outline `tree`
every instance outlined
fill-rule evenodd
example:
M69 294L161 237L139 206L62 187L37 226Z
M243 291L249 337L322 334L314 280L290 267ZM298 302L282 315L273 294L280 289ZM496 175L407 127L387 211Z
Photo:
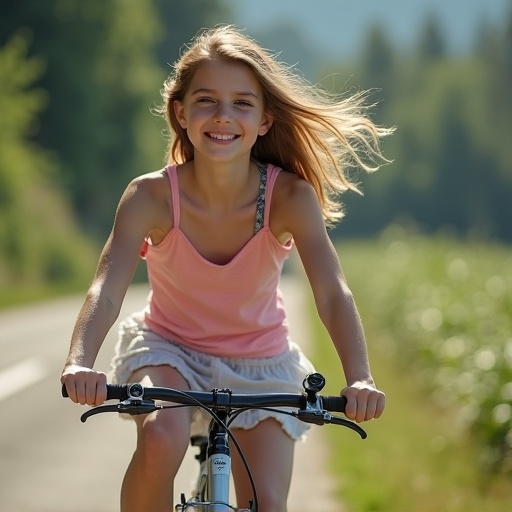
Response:
M385 32L378 26L374 26L370 31L362 54L360 78L358 81L363 89L371 89L375 90L374 99L377 103L373 114L376 122L383 123L386 118L386 109L392 100L394 95L398 95L396 78L398 70L396 68L394 50Z
M18 27L25 27L32 35L31 55L38 55L46 64L46 71L39 79L37 85L48 92L48 105L40 117L40 130L30 135L32 140L53 152L60 163L57 184L69 194L84 228L103 239L110 228L116 204L129 178L163 165L166 142L162 134L166 124L149 111L161 101L160 90L170 64L177 57L180 48L210 17L221 13L220 2L195 1L183 3L154 0L143 2L136 0L111 0L107 2L85 2L78 0L25 0L21 2L4 2L0 4L0 41L5 41Z
M179 56L180 52L183 48L200 29L213 26L229 18L229 12L224 3L218 0L189 0L185 2L174 2L167 0L154 0L155 9L161 22L160 34L156 46L156 56L159 64L166 74L170 72L170 67Z
M427 17L422 30L419 41L417 54L423 65L424 64L440 60L446 58L446 45L444 39L443 33L438 20L433 14Z
M30 141L30 137L38 123L38 117L45 107L47 100L45 92L34 85L44 71L43 60L28 56L29 36L21 30L10 38L0 49L0 112L0 131L3 135L0 139L0 283L3 287L16 284L16 292L26 287L50 283L59 284L81 278L91 252L91 244L78 234L73 214L64 197L50 185L51 178L57 170L52 154Z
M38 55L46 64L46 72L39 78L37 85L48 93L48 105L40 117L40 130L30 135L33 141L53 152L60 162L60 174L57 182L69 194L83 224L88 230L104 233L109 229L116 202L129 177L140 171L140 150L137 121L142 110L149 111L153 102L149 89L162 82L151 53L158 31L158 25L150 3L131 0L114 0L110 2L82 2L78 0L48 1L26 0L22 2L3 2L1 40L22 26L33 35L30 55ZM161 127L155 122L153 127L154 139L159 140Z

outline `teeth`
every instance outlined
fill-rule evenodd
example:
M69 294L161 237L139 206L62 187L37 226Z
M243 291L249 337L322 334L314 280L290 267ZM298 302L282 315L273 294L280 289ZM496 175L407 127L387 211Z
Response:
M222 140L233 140L235 137L235 135L221 134L219 134L209 133L209 136L215 139Z

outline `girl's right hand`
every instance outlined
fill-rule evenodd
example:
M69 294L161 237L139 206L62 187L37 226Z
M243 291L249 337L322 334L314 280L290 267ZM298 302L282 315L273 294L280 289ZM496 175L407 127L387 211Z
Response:
M69 365L64 368L61 378L61 383L65 385L70 399L74 402L83 405L97 406L102 404L106 399L106 387L107 379L105 373L95 371L89 368L76 365Z

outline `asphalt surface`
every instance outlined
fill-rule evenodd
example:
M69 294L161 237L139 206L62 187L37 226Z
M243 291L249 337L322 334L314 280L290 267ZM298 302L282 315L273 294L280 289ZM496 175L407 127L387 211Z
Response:
M83 425L78 418L86 409L60 397L59 375L68 349L70 332L84 297L71 297L0 312L0 512L114 512L119 510L119 490L124 472L133 451L135 436L134 424L113 414L96 416ZM298 444L294 464L294 474L289 501L289 512L304 512L314 510L325 512L342 512L343 506L332 498L333 482L327 471L325 461L329 449L322 436L322 427L312 427L307 442ZM293 337L308 354L309 331L303 311L305 294L301 284L291 277L284 277L282 284ZM176 493L188 491L196 470L196 463L191 454L186 458L175 485ZM147 289L139 286L131 289L125 301L121 315L125 315L144 306ZM115 326L109 334L99 354L96 367L106 372L117 334Z

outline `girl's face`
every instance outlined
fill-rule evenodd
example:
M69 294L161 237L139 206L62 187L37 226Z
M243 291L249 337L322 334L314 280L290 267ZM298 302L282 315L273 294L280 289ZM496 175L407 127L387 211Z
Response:
M240 63L232 63L220 59L205 62L198 67L185 94L183 101L175 100L173 106L178 121L181 127L186 130L190 141L194 147L195 153L199 152L207 158L219 162L231 161L250 154L251 149L259 136L265 135L272 125L272 118L264 112L263 94L255 75L249 67Z

